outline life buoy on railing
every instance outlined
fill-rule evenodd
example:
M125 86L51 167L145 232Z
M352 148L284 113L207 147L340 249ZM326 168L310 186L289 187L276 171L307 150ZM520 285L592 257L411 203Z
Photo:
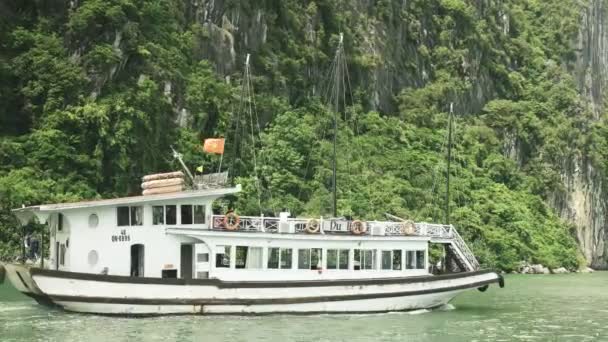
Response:
M228 212L224 217L223 224L226 229L234 231L234 230L238 230L240 222L240 218L237 214L233 212Z
M356 221L351 222L351 228L350 226L351 233L353 233L355 235L361 235L367 232L367 226L365 222L358 220L354 220Z
M411 220L407 220L401 224L401 233L404 235L414 235L415 231L415 223L412 221Z
M310 219L306 224L305 231L310 234L315 234L319 232L320 230L320 225L317 219Z

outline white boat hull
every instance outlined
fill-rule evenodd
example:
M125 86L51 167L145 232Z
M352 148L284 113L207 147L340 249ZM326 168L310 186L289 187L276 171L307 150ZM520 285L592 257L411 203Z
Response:
M262 314L285 313L301 314L316 313L361 313L411 310L432 308L446 304L462 291L483 287L493 283L503 284L502 277L494 272L485 271L435 276L349 280L248 282L230 282L213 279L190 280L122 277L24 268L19 266L6 266L8 279L21 291L43 303L52 303L68 311L99 314L128 315L211 314Z

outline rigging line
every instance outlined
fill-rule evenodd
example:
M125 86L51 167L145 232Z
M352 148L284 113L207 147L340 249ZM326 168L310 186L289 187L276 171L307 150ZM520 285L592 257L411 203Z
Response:
M336 70L335 65L335 57L330 66L329 71L329 75L324 84L324 89L321 90L321 99L326 101L326 104L333 102L333 92L330 92L332 87L331 86ZM328 128L331 123L329 119L326 123L321 125L321 134L318 134L318 130L316 135L318 139L314 142L320 144L322 140L325 140L325 136ZM306 166L304 174L304 179L306 179L309 172L313 153L316 151L312 146L308 153ZM300 187L297 198L300 200L301 198L303 187Z
M259 116L257 110L257 106L255 98L255 94L253 88L250 78L250 86L251 94L250 98L252 103L254 116L255 116L255 120L258 133L260 147L260 151L259 158L263 167L268 165L268 160L263 148L262 133ZM274 200L272 189L269 186L267 189L270 199L270 203L272 203L272 209L276 214L276 206ZM264 175L262 172L262 178ZM261 193L261 186L260 191Z
M437 174L442 163L441 164L441 161L436 164L436 165L434 169L432 180L433 178L433 181L431 191L431 208L433 215L433 221L437 220L436 219L436 215L435 200L439 195L438 193L436 194L435 192L437 180ZM446 146L447 140L448 139L447 134L445 134L443 138L442 144L440 150L440 154L443 154L444 148ZM446 127L446 133L447 131L448 127ZM448 124L449 126L449 121Z
M258 205L260 212L262 211L261 200L261 192L260 188L259 177L257 168L256 145L255 135L254 130L255 130L253 122L253 110L252 106L253 98L252 100L251 78L249 66L249 55L248 53L245 70L246 74L246 90L249 101L248 102L248 112L250 121L250 125L252 144L252 153L254 165L254 170L255 182L258 198Z

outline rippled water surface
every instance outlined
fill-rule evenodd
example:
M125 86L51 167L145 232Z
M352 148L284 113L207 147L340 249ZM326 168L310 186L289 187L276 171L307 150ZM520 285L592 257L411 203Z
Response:
M593 274L543 275L533 276L506 276L506 287L502 290L493 285L484 294L474 290L460 295L449 305L439 310L365 315L269 316L258 317L186 316L132 319L73 314L41 307L31 300L19 294L7 284L0 285L0 341L233 341L578 341L608 341L608 272L597 272Z

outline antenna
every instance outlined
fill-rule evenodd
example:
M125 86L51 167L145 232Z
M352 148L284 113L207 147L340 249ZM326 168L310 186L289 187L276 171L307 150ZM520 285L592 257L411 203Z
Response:
M173 157L177 159L180 163L182 167L186 172L192 183L194 186L195 182L194 178L192 174L188 168L183 161L182 156L182 154L177 152L173 147L174 146L170 146L171 149L173 153Z
M451 152L452 132L453 110L453 103L454 102L450 103L450 108L448 118L448 135L447 158L447 171L446 192L445 207L446 213L446 224L449 225L450 223L450 179L451 157Z

